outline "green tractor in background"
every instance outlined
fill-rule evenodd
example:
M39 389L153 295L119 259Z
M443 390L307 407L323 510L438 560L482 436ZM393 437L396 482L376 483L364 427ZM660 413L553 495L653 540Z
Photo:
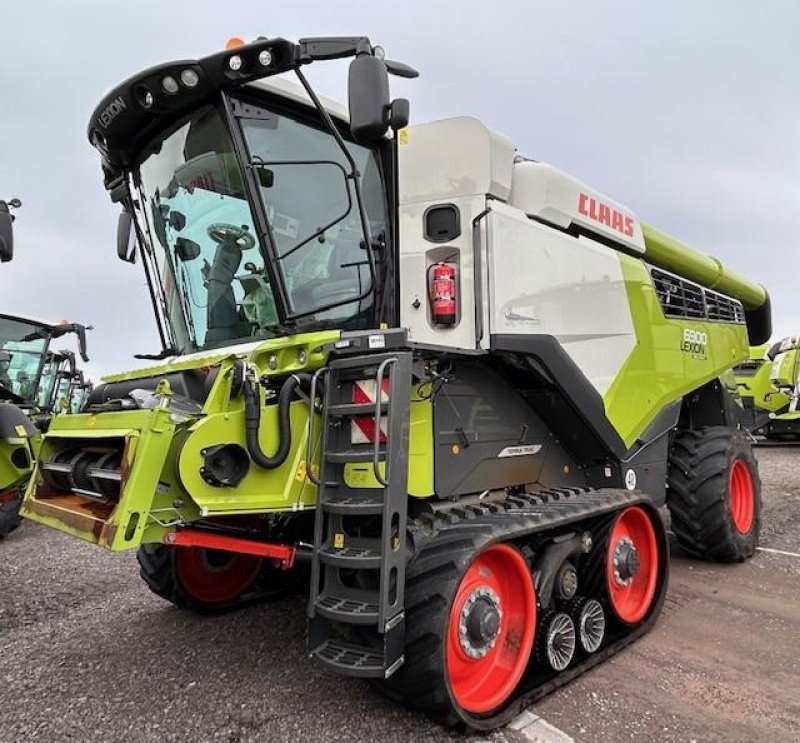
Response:
M797 408L800 397L800 336L790 336L775 342L750 347L750 358L736 366L734 370L740 397L744 407L744 426L752 435L762 435L769 440L790 440L800 438L800 412Z

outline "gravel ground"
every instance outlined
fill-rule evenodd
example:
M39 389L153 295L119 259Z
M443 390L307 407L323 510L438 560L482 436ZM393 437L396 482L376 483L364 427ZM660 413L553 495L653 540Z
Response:
M335 741L468 741L386 701L363 682L326 675L304 658L304 602L297 597L219 617L198 618L175 609L150 594L139 579L133 555L113 555L26 522L0 549L0 741L146 741ZM534 711L579 741L800 741L800 558L761 552L746 565L720 566L689 561L675 551L667 606L654 631L626 651L539 703ZM758 450L764 488L763 546L800 553L800 447L763 447ZM508 730L490 736L495 742L520 740L520 734Z

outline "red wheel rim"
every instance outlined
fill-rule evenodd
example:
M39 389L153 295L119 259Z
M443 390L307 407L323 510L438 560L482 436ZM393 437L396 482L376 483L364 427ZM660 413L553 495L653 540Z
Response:
M729 478L729 499L732 518L735 527L740 533L745 534L749 532L754 520L754 489L751 475L748 465L741 459L736 459L731 468Z
M648 514L639 506L631 506L620 513L610 533L606 565L606 582L612 608L616 616L624 623L630 625L638 623L644 618L652 603L656 589L659 563L658 546L654 526ZM615 559L620 559L632 548L638 557L638 570L632 575L627 574L626 569L615 564Z
M263 558L257 556L193 547L178 547L176 554L176 570L178 579L183 590L192 598L199 602L211 605L225 604L238 598L252 586L261 569Z
M477 556L464 575L458 588L450 613L447 633L446 660L449 683L456 702L466 711L472 713L486 713L499 707L513 692L528 664L534 639L536 622L536 601L533 581L527 563L518 550L508 545L502 544L489 547ZM482 657L471 656L465 649L464 642L470 642L463 637L463 612L479 595L489 595L500 611L499 626L491 646Z

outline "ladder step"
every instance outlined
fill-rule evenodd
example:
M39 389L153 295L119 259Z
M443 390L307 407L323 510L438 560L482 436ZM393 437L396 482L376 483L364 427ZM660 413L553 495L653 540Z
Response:
M328 639L311 651L311 656L321 661L327 665L346 675L367 678L385 678L387 674L382 653L378 650L372 649L338 640Z
M370 450L352 450L330 451L325 454L327 460L332 463L361 463L373 461L374 453L370 445ZM381 446L378 453L379 459L385 458L386 452L385 447Z
M336 548L329 543L320 547L319 558L322 563L334 566L358 569L379 569L381 564L381 553L379 548L374 548L357 545L348 546L341 548Z
M335 621L351 624L375 624L378 619L378 606L376 602L369 602L323 595L316 601L315 606L318 613Z
M364 489L364 493L351 491L347 494L324 498L321 505L324 511L328 513L347 515L377 515L382 513L384 509L383 491L372 489Z
M346 404L332 404L328 406L328 413L332 416L337 416L341 417L348 416L367 416L374 417L375 409L375 403L350 403ZM388 410L388 402L381 402L381 412L385 414Z

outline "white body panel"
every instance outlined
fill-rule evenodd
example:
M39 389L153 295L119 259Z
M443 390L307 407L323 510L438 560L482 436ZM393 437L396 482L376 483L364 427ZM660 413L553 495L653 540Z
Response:
M640 223L631 210L579 181L545 163L529 161L522 161L515 164L509 203L527 214L565 229L573 224L577 224L643 254L645 246Z
M506 201L510 192L514 153L512 143L488 129L476 119L463 117L412 127L399 133L399 153L400 307L402 326L407 327L411 340L463 349L476 349L474 269L472 219L485 209L487 194ZM458 323L452 327L435 326L431 321L426 280L426 267L446 259L456 265L459 300ZM442 244L426 240L424 234L424 214L427 208L439 204L452 204L459 208L461 234L455 239Z
M604 394L635 346L636 337L619 260L614 250L586 238L577 239L531 220L518 210L496 203L487 218L488 234L488 300L490 333L495 334L541 334L554 336L600 394Z

